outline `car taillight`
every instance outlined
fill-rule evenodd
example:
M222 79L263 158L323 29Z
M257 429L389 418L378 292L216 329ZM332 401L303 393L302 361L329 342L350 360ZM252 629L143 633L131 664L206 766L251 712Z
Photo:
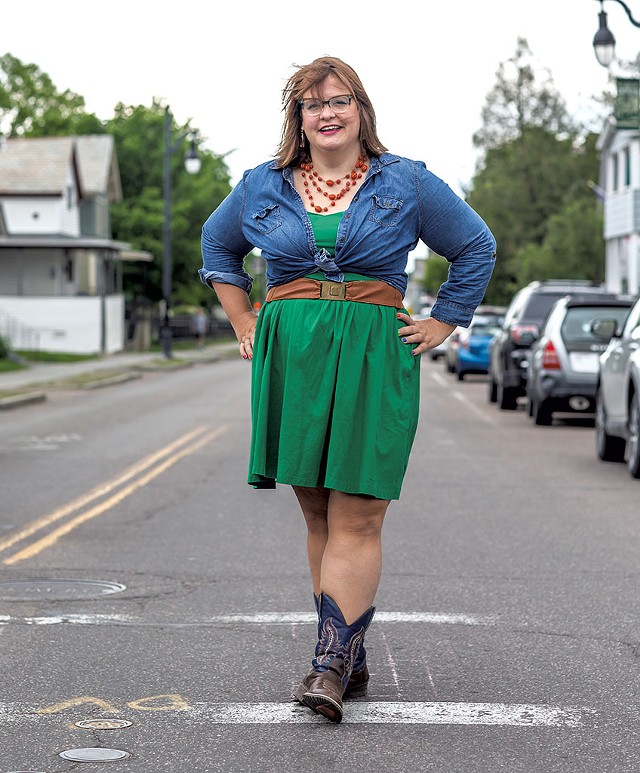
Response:
M548 341L543 348L542 357L542 367L547 370L557 370L561 369L561 364L556 350L552 341Z
M539 331L537 325L525 324L515 324L510 327L509 332L510 337L515 344L531 344L535 338L537 338Z

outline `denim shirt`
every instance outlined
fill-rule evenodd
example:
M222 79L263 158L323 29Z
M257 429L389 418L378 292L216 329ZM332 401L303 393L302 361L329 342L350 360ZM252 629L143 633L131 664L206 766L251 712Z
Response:
M421 162L385 153L371 159L369 172L343 215L338 229L335 256L316 246L311 222L301 198L294 186L292 168L278 169L272 160L244 173L243 178L207 220L202 227L203 267L198 271L202 281L232 284L250 292L253 278L243 270L244 258L254 248L259 248L266 263L267 287L276 286L321 270L330 281L343 281L344 272L358 273L385 281L404 295L407 285L406 269L408 254L421 239L428 248L450 262L448 278L440 288L431 313L437 320L466 327L483 298L494 267L496 244L492 233L479 215Z

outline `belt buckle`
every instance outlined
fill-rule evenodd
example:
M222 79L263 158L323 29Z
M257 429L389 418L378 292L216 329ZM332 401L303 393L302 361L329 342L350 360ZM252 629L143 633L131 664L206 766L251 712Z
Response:
M347 282L337 282L320 280L320 299L331 300L337 300L341 301L346 300L346 290Z

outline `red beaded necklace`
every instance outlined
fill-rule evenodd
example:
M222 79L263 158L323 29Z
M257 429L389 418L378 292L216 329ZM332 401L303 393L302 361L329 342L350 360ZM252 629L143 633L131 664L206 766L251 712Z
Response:
M300 165L305 191L308 197L312 207L317 213L328 212L329 207L315 204L310 186L315 187L316 191L321 194L329 200L329 206L335 207L337 201L341 199L350 188L356 185L368 168L364 158L360 154L353 169L344 178L344 187L337 193L331 192L322 188L318 183L323 183L330 188L341 185L342 178L324 180L313 168L313 164L309 161Z

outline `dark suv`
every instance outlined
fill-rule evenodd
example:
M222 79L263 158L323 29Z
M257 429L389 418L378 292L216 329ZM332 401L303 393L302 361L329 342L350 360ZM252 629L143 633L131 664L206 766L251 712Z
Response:
M501 330L493 339L490 352L488 400L504 410L516 410L518 398L526 395L528 356L529 349L534 341L538 338L542 324L556 301L565 296L577 293L606 293L604 286L578 280L550 280L532 282L519 290L513 297L507 309Z

